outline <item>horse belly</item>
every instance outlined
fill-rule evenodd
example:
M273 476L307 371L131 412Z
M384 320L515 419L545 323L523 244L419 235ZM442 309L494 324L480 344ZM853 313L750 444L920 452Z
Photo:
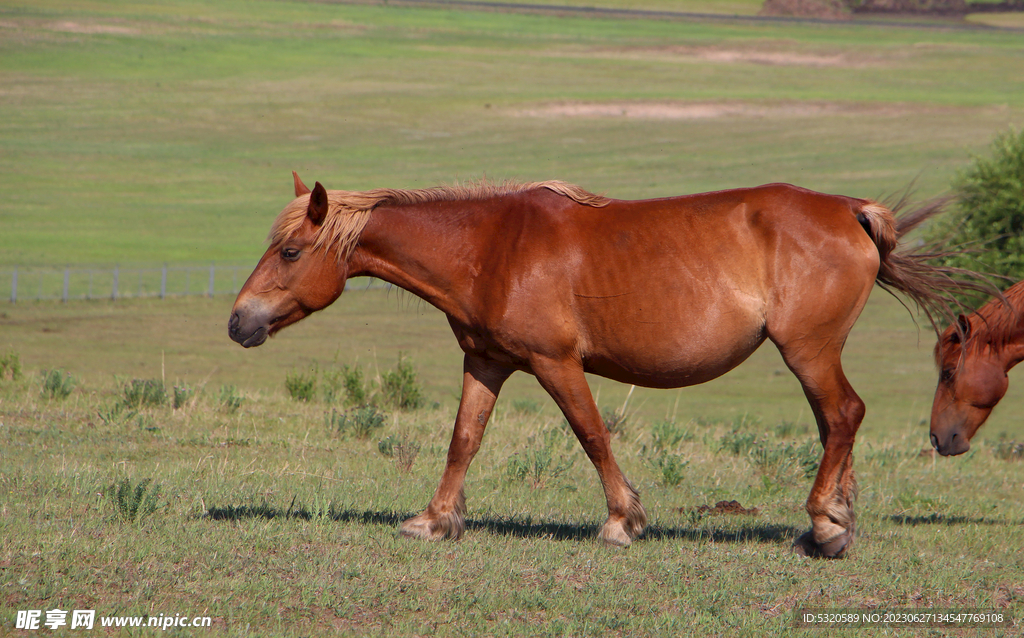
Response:
M607 336L593 342L584 357L584 368L588 372L625 383L655 388L674 388L700 384L723 375L743 362L763 343L765 336L762 322L751 320L738 324L727 322L698 325L635 324L626 338Z

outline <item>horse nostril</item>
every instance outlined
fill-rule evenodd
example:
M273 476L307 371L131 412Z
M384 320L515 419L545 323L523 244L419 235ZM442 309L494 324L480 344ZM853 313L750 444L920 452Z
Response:
M233 312L231 316L229 322L229 332L234 333L237 329L240 322L240 318L237 312Z
M937 450L939 446L938 440L937 436L933 433L931 433L930 438L933 448Z

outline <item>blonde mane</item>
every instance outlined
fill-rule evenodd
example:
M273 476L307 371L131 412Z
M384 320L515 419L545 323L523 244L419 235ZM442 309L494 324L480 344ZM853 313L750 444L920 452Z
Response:
M312 248L335 247L340 260L348 259L373 210L379 206L392 205L408 205L448 201L465 201L512 195L536 189L545 188L585 206L598 207L606 206L610 199L590 193L580 187L561 181L551 180L542 182L518 183L509 181L498 184L483 181L465 185L442 186L416 190L404 190L384 188L361 192L334 190L328 192L328 212L313 241ZM286 241L297 233L305 220L309 199L309 194L297 197L280 214L273 224L268 239L271 246Z

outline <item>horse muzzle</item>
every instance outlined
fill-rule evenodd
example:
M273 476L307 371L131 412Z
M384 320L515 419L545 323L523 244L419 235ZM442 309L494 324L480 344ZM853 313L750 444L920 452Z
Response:
M229 321L228 331L231 339L246 348L262 345L267 339L269 335L269 327L261 322L246 321L239 311L233 312Z
M966 452L970 449L970 443L969 438L962 432L955 429L945 434L938 434L933 430L930 436L931 442L936 451L943 456L954 456L962 454Z

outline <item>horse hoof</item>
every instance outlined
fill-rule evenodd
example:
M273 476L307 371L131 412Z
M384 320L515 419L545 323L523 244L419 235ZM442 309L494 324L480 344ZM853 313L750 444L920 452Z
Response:
M400 536L407 538L434 541L451 540L458 540L463 533L464 525L462 519L455 515L435 518L426 516L422 514L406 520L400 525L399 532Z
M798 555L811 558L827 558L834 559L843 558L852 543L854 535L851 530L847 530L824 543L818 543L814 538L812 529L799 537L794 541L793 550Z
M629 547L634 539L625 531L624 526L620 523L614 523L608 522L602 529L599 538L604 544L614 547Z
M442 540L445 536L432 528L430 521L425 520L420 516L416 516L405 521L400 525L399 532L400 536L406 538L422 540Z

